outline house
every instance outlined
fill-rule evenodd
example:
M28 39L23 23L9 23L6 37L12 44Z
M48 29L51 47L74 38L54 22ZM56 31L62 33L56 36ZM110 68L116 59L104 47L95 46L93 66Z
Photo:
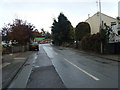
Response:
M118 21L117 25L112 26L112 32L110 32L109 39L109 43L119 43L120 45L120 0L118 3L118 12L117 23Z
M112 17L99 12L98 12L96 13L92 16L88 18L85 22L88 22L90 24L91 30L91 34L95 34L95 33L99 32L100 24L100 13L101 15L101 21L104 23L102 24L106 23L106 25L111 26L112 25L116 25L118 21L116 21L118 20Z

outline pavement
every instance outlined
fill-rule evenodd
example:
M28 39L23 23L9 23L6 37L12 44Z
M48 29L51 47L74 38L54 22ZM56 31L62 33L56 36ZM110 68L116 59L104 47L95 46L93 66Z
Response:
M30 56L25 63L25 65L24 63L21 69L15 77L7 88L26 88L27 83L30 75L32 71L34 61L36 60L37 56L37 52L36 52L31 55Z
M17 74L20 70L31 54L33 54L33 52L31 51L28 51L24 52L10 54L7 54L2 56L3 61L1 65L0 66L1 66L0 69L2 69L2 83L0 83L0 84L2 87L3 88L7 87L9 84Z

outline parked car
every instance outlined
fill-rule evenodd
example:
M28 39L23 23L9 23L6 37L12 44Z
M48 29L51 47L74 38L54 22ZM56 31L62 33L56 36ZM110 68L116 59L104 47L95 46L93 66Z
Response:
M34 42L30 44L29 49L31 51L39 51L39 44L36 42Z

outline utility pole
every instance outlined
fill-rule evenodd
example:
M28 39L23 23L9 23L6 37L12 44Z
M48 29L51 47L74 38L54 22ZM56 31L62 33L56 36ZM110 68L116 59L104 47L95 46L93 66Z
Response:
M101 34L101 30L103 27L102 28L102 23L101 10L101 0L99 0L99 10L100 22L100 26L99 31ZM101 49L101 55L103 52L103 44L101 40L100 51Z
M120 0L118 3L118 25L120 28Z
M102 23L101 12L101 0L99 0L99 10L100 22L100 31L102 27Z

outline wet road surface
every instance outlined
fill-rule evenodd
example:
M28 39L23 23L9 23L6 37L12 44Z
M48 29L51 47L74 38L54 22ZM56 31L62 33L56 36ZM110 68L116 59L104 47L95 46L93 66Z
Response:
M65 86L62 81L55 69L53 65L51 60L50 59L47 55L42 46L40 46L40 50L41 51L37 52L37 57L33 64L33 67L32 72L30 76L26 87L29 88L65 88Z
M67 88L118 88L118 62L112 61L98 57L93 56L86 54L84 54L79 51L71 49L63 48L63 49L58 47L52 46L47 44L45 45L40 46L43 47L48 56L52 62L56 70L61 78L63 82Z
M34 54L35 55L31 56L27 63L30 65L28 65L23 67L23 69L18 77L19 78L15 80L11 86L12 86L16 87L18 85L18 87L23 87L19 85L21 84L20 83L24 84L23 83L22 77L25 80L23 77L26 77L26 80L24 86L24 87L29 88L118 88L118 62L114 61L112 61L102 58L83 53L80 51L73 49L68 48L58 47L48 44L41 44L39 47L39 51ZM18 83L17 85L15 83L17 82ZM29 72L28 74L26 73Z

